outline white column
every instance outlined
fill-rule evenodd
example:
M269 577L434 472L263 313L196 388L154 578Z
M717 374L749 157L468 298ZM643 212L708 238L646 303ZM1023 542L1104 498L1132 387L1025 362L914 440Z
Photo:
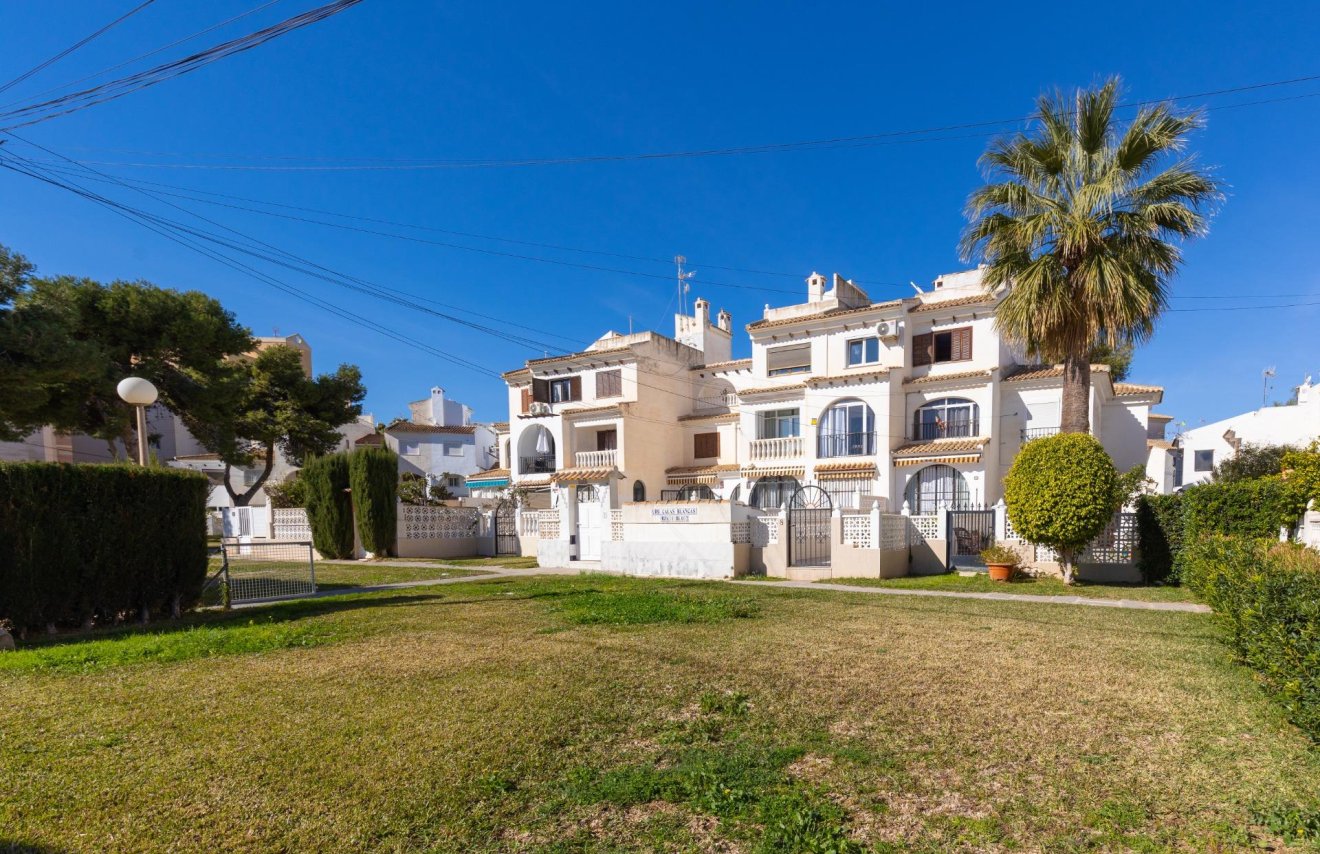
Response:
M937 514L936 539L947 541L948 537L947 525L949 508L947 502L941 501L937 506Z
M1007 524L1006 505L1002 497L994 504L994 537L996 542L1001 542L1007 539Z

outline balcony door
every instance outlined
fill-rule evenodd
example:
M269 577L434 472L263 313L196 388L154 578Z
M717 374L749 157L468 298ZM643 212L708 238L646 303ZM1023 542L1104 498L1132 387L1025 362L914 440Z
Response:
M825 458L849 456L870 455L875 453L875 436L874 413L868 405L857 399L836 403L824 412L820 420L818 436L818 457Z
M596 451L611 451L617 449L617 429L610 429L606 430L601 430L596 433Z

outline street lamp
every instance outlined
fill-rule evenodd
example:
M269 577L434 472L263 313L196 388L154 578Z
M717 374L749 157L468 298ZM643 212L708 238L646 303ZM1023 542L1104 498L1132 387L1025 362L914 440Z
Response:
M135 407L136 413L139 464L145 466L148 458L148 448L146 408L157 400L158 393L156 387L149 381L140 377L129 377L120 381L117 386L118 395L127 403Z

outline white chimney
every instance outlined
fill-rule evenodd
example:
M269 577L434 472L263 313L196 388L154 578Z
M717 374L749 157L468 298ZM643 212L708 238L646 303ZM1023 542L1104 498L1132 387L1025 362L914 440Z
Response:
M821 302L824 298L826 279L823 275L814 271L806 280L808 285L808 303L814 303Z

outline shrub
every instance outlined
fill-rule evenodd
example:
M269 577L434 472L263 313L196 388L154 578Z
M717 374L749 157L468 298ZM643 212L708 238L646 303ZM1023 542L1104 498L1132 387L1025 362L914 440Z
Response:
M334 454L311 460L301 469L300 478L305 484L306 509L315 549L325 558L345 558L354 556L354 536L351 500L348 491L350 483L348 455Z
M1180 584L1181 575L1179 563L1183 540L1183 511L1182 494L1175 493L1167 495L1146 495L1138 499L1136 506L1136 517L1139 547L1137 554L1137 565L1146 583Z
M1290 719L1320 742L1320 554L1301 546L1252 538L1209 535L1188 543L1183 556L1184 582L1210 605L1225 632L1226 639L1237 658L1263 675L1267 687L1281 702Z
M299 473L295 471L280 483L267 483L265 489L272 508L298 508L305 507L306 501L306 490L304 482L298 477Z
M365 549L379 556L390 554L395 547L399 479L397 454L385 447L365 447L354 451L349 458L349 473L352 503L358 534Z
M1295 492L1280 476L1247 480L1205 483L1185 490L1182 495L1184 534L1184 542L1193 542L1203 534L1216 533L1253 538L1269 538L1277 540L1280 526L1294 524L1303 511Z
M205 519L208 483L200 473L122 465L82 465L47 463L0 464L0 620L9 620L20 633L38 626L76 626L163 614L176 614L196 603L205 579L207 565Z
M1098 440L1088 434L1068 433L1033 440L1022 447L1005 479L1005 497L1009 516L1017 532L1029 541L1053 548L1058 553L1065 583L1072 583L1077 557L1087 544L1104 529L1123 497L1116 468Z
M980 552L980 557L983 563L1005 565L1016 567L1021 563L1021 557L1017 551L1000 543L995 543Z

